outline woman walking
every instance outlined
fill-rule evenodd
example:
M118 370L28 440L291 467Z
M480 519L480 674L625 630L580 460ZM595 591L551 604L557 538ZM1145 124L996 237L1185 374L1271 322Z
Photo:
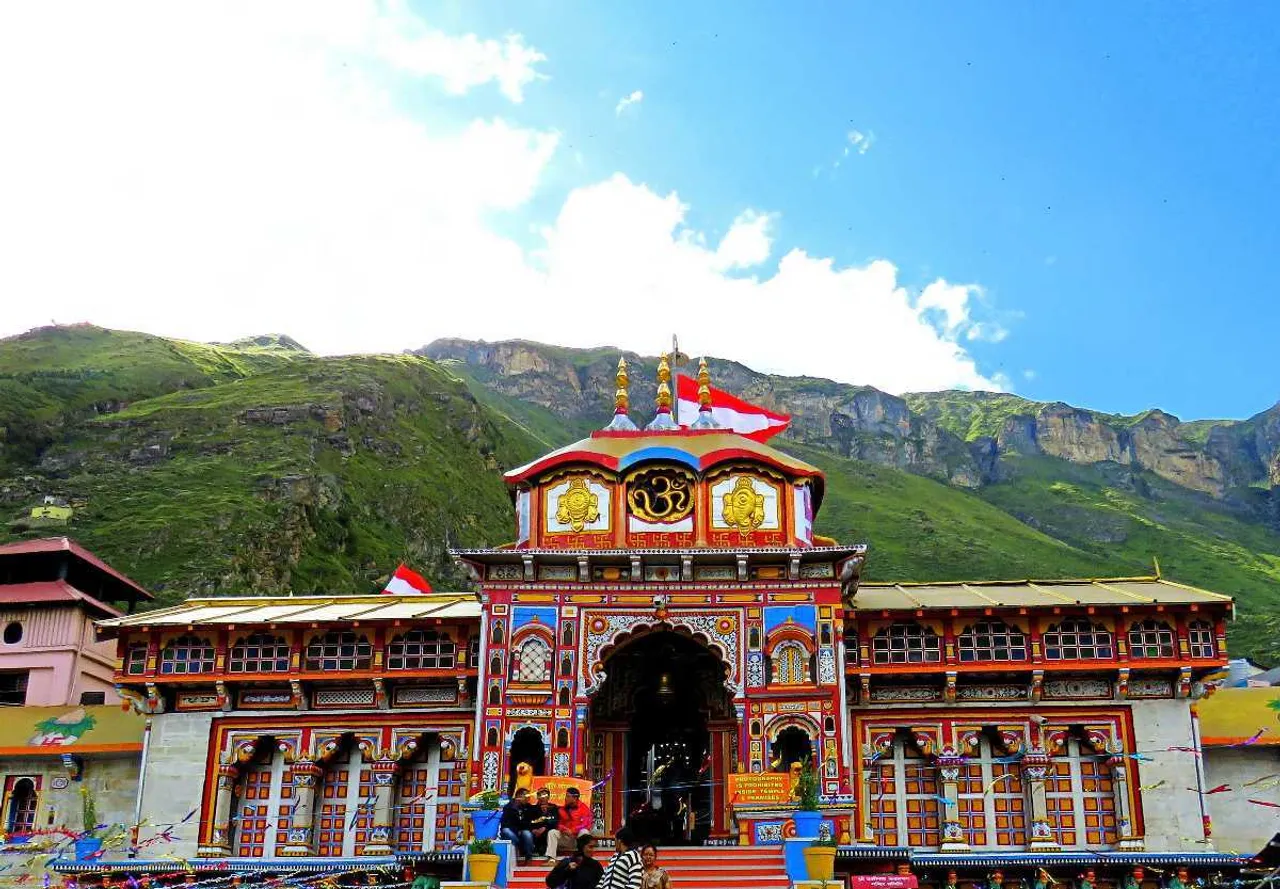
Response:
M643 847L641 851L641 860L643 867L641 889L672 889L668 873L662 868L657 865L658 851L655 845L649 844Z
M577 853L558 862L546 878L546 885L551 889L596 889L601 880L603 871L602 865L594 857L596 846L596 838L590 835L584 835L577 838Z

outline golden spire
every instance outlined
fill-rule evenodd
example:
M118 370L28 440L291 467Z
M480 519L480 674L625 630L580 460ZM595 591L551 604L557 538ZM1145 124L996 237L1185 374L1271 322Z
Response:
M615 411L612 421L604 428L614 431L636 431L637 427L628 415L629 405L629 397L628 393L629 377L625 357L619 356L616 374Z
M672 415L672 395L670 387L671 374L668 353L662 353L658 365L657 412L655 417L645 429L650 430L674 430L678 428Z
M699 358L699 364L697 376L698 384L698 396L700 411L709 411L711 408L710 375L705 357Z
M628 390L629 380L625 358L620 356L618 362L616 376L615 409L615 414L627 414L629 405Z

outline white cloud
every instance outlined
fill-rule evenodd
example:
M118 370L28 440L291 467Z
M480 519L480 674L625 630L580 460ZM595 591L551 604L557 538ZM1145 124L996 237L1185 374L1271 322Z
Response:
M535 232L531 251L494 227L499 213L528 210L559 144L556 132L495 119L445 118L407 110L399 98L427 87L454 92L492 84L514 102L535 79L540 54L521 39L442 35L399 6L307 3L286 8L278 4L76 7L74 29L65 28L66 12L39 4L0 6L0 115L6 135L0 165L0 336L50 322L82 321L208 341L279 329L322 352L399 351L445 335L497 339L520 336L581 347L607 342L652 354L677 330L692 351L734 358L765 370L819 375L901 391L956 386L991 388L1001 382L980 372L964 344L986 321L979 289L938 280L916 294L901 285L888 260L850 268L794 247L773 262L775 216L756 210L741 211L715 246L687 223L687 208L676 194L661 195L621 174L571 189L555 217Z
M855 151L860 155L865 155L870 149L876 138L872 132L864 133L855 129L849 131L846 135L848 145L845 149L845 155L846 157L851 149Z
M1033 369L1025 369L1022 373L1024 380L1029 381L1034 381L1037 376L1037 372Z
M619 116L630 106L640 103L643 99L644 95L642 90L635 90L628 95L621 98L617 103L615 107L615 115Z

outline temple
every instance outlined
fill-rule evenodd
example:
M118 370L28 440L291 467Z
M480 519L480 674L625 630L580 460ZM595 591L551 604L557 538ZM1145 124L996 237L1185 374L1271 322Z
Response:
M790 774L806 760L816 766L825 828L839 843L842 873L910 873L939 886L993 872L1121 885L1156 867L1171 880L1241 866L1240 852L1215 851L1194 704L1206 675L1223 668L1231 598L1157 577L907 584L862 582L867 545L837 543L813 531L825 494L822 471L760 441L716 425L702 367L699 417L682 426L674 416L666 359L660 365L656 415L641 427L631 417L621 361L614 419L589 437L506 473L514 508L513 544L454 553L474 578L476 592L192 599L176 607L101 621L100 633L117 641L119 692L151 718L139 798L152 826L190 820L191 830L166 852L190 861L281 870L319 861L448 862L466 836L465 802L484 790L509 792L534 780L576 783L587 791L602 836L631 821L666 845L781 847L795 834Z

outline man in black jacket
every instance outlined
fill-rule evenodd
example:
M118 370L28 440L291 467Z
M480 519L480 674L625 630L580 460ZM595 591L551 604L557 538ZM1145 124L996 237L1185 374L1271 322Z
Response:
M502 810L500 818L500 834L502 838L511 841L523 863L527 864L532 860L533 850L533 836L531 830L531 824L533 809L528 803L528 793L525 788L517 789L512 797Z
M577 837L577 853L560 861L547 876L546 885L551 889L596 889L601 879L603 869L600 863L593 857L596 846L595 836L587 834Z

